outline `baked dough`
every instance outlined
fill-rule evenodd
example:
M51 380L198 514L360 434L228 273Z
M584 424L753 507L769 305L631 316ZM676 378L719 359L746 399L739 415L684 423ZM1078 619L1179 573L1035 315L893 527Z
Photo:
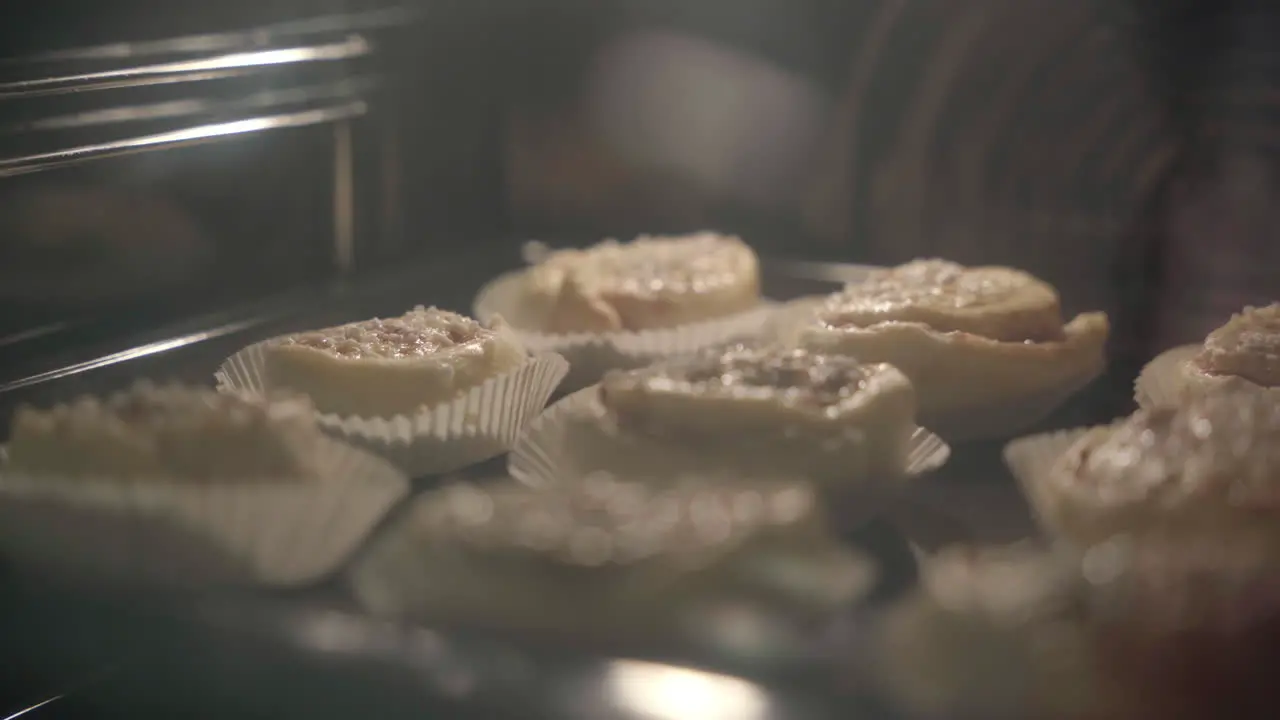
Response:
M690 323L718 318L754 308L760 303L760 276L758 259L752 249L736 237L705 232L686 236L664 237L643 236L624 244L610 239L584 250L563 250L550 253L527 271L527 293L532 312L540 318L541 330L553 333L600 333L671 328Z
M1043 522L1058 535L1085 547L1122 533L1205 531L1227 534L1254 527L1280 534L1280 405L1256 393L1224 391L1195 397L1179 408L1169 406L1140 410L1125 421L1085 432L1046 472L1030 481L1030 496Z
M788 474L799 472L819 480L840 479L855 481L873 476L878 479L898 477L904 472L915 423L915 395L910 383L897 369L885 364L864 364L850 357L820 354L801 349L734 347L727 350L711 350L691 358L662 362L645 369L609 372L600 384L601 423L608 433L646 437L672 448L677 456L701 454L711 462Z
M1137 396L1141 405L1175 404L1190 396L1224 389L1239 389L1268 394L1275 400L1280 400L1280 303L1263 307L1247 307L1222 326L1209 334L1201 346L1192 345L1173 349L1162 354L1145 369L1139 381Z
M967 267L937 259L917 260L896 268L873 271L866 280L830 297L798 334L798 345L819 352L850 355L866 362L888 362L912 380L919 398L921 424L947 435L974 430L983 420L974 411L1005 406L1014 410L1045 395L1056 401L1102 371L1109 322L1103 313L1084 313L1063 325L1057 292L1047 284L1024 272L1002 267Z
M528 357L519 339L499 317L485 326L470 318L451 312L420 306L402 316L361 322L286 336L268 344L263 359L269 388L292 390L307 395L321 412L363 417L391 417L447 402L489 379L518 368Z
M1223 708L1224 698L1247 699L1241 707L1261 708L1274 697L1274 678L1265 659L1274 651L1280 599L1274 546L1255 536L1236 534L1124 538L1079 553L1060 549L1046 553L1026 544L1004 548L949 550L923 566L922 589L890 611L876 640L883 654L877 666L889 695L920 717L947 717L1158 720L1245 715Z
M1093 647L1082 625L1081 584L1071 559L1047 554L1028 544L986 549L952 548L934 557L922 567L920 589L891 609L880 627L876 643L882 654L875 670L889 697L914 717L1042 718L1056 720L1111 717L1098 713L1114 695L1092 657Z
M310 403L298 398L254 398L174 385L160 387L144 381L127 390L101 400L88 396L44 410L22 407L14 414L6 471L38 476L200 480L289 479L315 476L311 460L321 436Z
M434 492L414 507L397 544L410 567L384 566L389 580L403 589L398 594L402 612L496 628L571 631L613 636L637 634L691 620L689 615L721 601L740 605L763 601L792 614L830 613L868 590L874 572L826 530L809 489L801 484L758 486L687 477L663 486L599 474L537 490L510 481L483 485L461 484Z

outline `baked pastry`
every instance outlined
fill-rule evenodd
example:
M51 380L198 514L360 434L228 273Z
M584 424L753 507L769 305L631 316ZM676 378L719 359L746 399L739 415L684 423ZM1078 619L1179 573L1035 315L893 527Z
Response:
M1134 532L1205 530L1223 534L1254 527L1280 534L1280 405L1255 393L1225 390L1193 398L1181 406L1143 409L1116 425L1088 430L1042 472L1023 478L1027 492L1043 523L1052 531L1085 547L1121 533Z
M610 239L584 250L552 251L526 272L527 303L537 317L537 328L551 333L600 333L662 329L722 317L754 308L760 303L760 277L758 260L751 248L737 238L706 232L687 236L665 237L642 236L625 244Z
M1147 367L1138 381L1137 398L1141 405L1175 404L1190 396L1227 388L1236 388L1269 394L1275 399L1280 399L1280 303L1263 307L1248 307L1208 335L1203 344L1179 347L1162 354Z
M516 369L528 359L522 343L499 317L486 325L456 313L420 306L402 316L388 319L376 319L290 335L268 343L263 354L267 387L292 390L307 395L320 412L363 417L388 417L407 414L448 401L496 376Z
M877 669L891 696L909 710L926 717L1043 718L1054 720L1167 720L1171 718L1274 717L1273 667L1280 654L1280 570L1272 543L1239 534L1229 536L1202 535L1116 540L1083 552L1044 553L1027 546L946 552L924 566L922 589L892 610L879 633Z
M687 476L663 486L598 473L546 489L534 489L507 480L485 485L458 484L427 495L411 510L398 534L392 532L357 573L357 589L375 611L457 621L491 628L580 632L601 636L643 638L652 631L679 629L722 602L742 607L759 602L801 618L831 612L868 591L875 574L870 566L826 531L808 488L801 484L748 485Z
M159 386L144 381L102 400L86 397L45 410L22 407L14 415L5 471L29 476L185 479L195 480L296 479L315 476L313 458L321 436L310 403L298 398L255 398L175 385Z
M905 470L910 442L915 429L915 395L910 383L898 370L886 364L863 364L852 358L793 349L736 347L707 351L690 358L661 362L646 369L609 372L599 385L600 424L609 434L649 439L671 448L675 457L703 455L712 462L785 475L798 472L821 480L899 477Z
M1103 710L1118 694L1095 662L1084 627L1080 580L1070 559L1049 555L1027 544L981 550L952 547L921 566L921 589L892 608L879 629L873 670L893 702L915 717L976 717L1004 720L1035 718L1070 720L1109 717Z
M1035 420L1102 370L1109 324L1104 313L1083 313L1064 325L1055 289L1026 273L1004 267L967 267L941 260L917 260L895 268L871 272L868 278L830 297L796 335L798 345L819 352L851 355L865 362L888 362L910 377L919 398L921 423L946 437L1004 433L1010 426Z

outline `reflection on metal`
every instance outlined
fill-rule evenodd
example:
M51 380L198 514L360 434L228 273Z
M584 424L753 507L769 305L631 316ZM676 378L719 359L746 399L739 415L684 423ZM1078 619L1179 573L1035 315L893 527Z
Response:
M769 701L762 689L739 678L668 665L628 660L610 663L605 682L611 701L635 717L650 720L759 720L767 716Z
M334 257L335 269L344 274L353 270L355 259L354 196L354 167L351 122L342 122L334 126L335 145L334 168Z
M16 712L2 719L4 720L14 720L57 701L63 698L63 695L58 695Z
M368 110L363 100L332 107L287 114L259 117L206 125L168 132L98 144L87 145L60 151L0 160L0 177L12 176L100 158L136 153L160 147L206 142L221 137L270 130L329 123L361 116Z
M175 337L167 340L146 344L84 362L29 376L0 385L0 393L7 392L30 386L129 361L135 360L243 331L266 321L266 317L226 324L209 330Z
M0 100L31 95L83 90L100 84L149 78L235 70L249 68L351 59L367 55L371 52L370 44L362 36L354 35L341 42L311 46L226 54L209 58L141 66L95 73L55 77L0 84Z
M375 78L358 78L330 84L254 93L232 102L193 98L141 105L123 106L46 118L33 122L2 128L6 132L57 130L136 121L170 119L230 109L261 109L326 100L360 97L376 88L378 83Z
M156 41L116 43L91 47L51 52L24 58L15 62L37 63L111 60L150 56L189 53L224 52L251 46L262 46L277 38L284 37L370 30L404 25L414 19L415 14L410 8L390 8L385 10L361 14L334 15L227 33L196 35Z
M38 338L48 336L62 331L68 327L68 323L64 322L56 322L25 330L0 337L0 348L25 342Z

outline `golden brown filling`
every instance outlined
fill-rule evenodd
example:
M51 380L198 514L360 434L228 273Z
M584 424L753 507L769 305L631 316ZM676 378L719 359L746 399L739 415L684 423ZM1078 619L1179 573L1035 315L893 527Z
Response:
M1061 340L1062 320L1057 296L1052 287L1024 272L1002 267L967 267L941 260L918 260L898 267L874 272L864 281L851 286L829 300L819 317L831 328L860 328L888 322L921 322L937 332L962 332L1009 342Z
M1209 374L1237 376L1259 385L1270 387L1280 386L1280 303L1261 308L1247 308L1241 313L1234 316L1222 327L1209 334L1204 343L1204 348L1194 361L1200 368Z
M283 339L280 344L307 347L348 359L416 359L425 358L469 345L476 345L493 336L494 332L475 321L460 315L439 310L418 308L402 317L387 319L376 319L339 327L296 334Z
M710 394L732 394L736 392L755 395L762 392L777 395L788 402L824 406L835 405L862 390L868 381L870 369L851 357L812 353L804 350L752 349L739 346L726 351L708 351L688 361L662 364L643 370L610 374L602 385L606 404L611 390L638 388L658 392L674 392L682 390Z

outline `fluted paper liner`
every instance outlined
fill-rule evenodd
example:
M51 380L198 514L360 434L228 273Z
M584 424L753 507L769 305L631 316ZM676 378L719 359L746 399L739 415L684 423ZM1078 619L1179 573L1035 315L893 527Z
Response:
M1047 522L1047 508L1054 502L1047 489L1047 480L1054 463L1081 438L1095 428L1087 427L1032 435L1012 441L1004 449L1004 461L1022 490L1042 529L1054 534L1058 531Z
M1243 378L1232 376L1222 376L1214 378L1215 382L1203 389L1189 385L1184 370L1186 363L1194 359L1203 349L1202 345L1193 344L1173 348L1162 353L1145 366L1135 382L1134 393L1135 401L1140 407L1147 408L1178 405L1191 393L1202 392L1214 386L1247 388L1251 391L1268 395L1280 403L1280 388L1271 388L1258 385Z
M536 324L528 316L527 304L523 291L523 271L515 271L500 276L482 287L474 302L473 315L482 322L488 322L495 316L504 317L530 350L555 352L564 356L572 367L564 383L567 389L576 390L596 382L609 370L645 367L664 358L688 354L740 340L753 340L759 336L776 306L764 299L759 307L724 317L670 328L634 332L553 334L531 330Z
M379 418L371 418L318 413L318 422L326 431L355 446L365 449L390 461L413 478L448 472L498 456L511 448L525 425L540 413L568 370L568 362L556 353L538 352L517 369L491 378L450 402L424 408L419 414ZM266 393L265 352L269 340L245 348L225 361L215 375L219 390L262 395Z
M233 585L299 586L323 579L347 560L392 506L408 494L409 480L387 462L333 440L322 439L315 450L321 477L294 479L266 478L225 482L151 478L29 476L0 470L0 545L13 560L39 569L190 587Z
M670 462L672 471L697 471L700 463L716 463L716 458L704 457L695 449L683 452L656 446L652 441L639 440L640 446L634 448L625 438L609 436L603 432L592 432L589 415L597 397L597 388L593 386L574 393L553 405L530 424L509 455L508 470L512 476L524 483L537 486L555 483L566 477L580 477L593 471L605 469L626 469L626 457L644 453L646 460L656 459L655 452L660 453L663 461ZM942 466L950 456L950 448L941 438L922 428L917 428L912 438L906 461L906 476L911 477L930 472ZM625 467L610 467L609 460L616 460ZM766 474L773 477L777 471L769 469Z

